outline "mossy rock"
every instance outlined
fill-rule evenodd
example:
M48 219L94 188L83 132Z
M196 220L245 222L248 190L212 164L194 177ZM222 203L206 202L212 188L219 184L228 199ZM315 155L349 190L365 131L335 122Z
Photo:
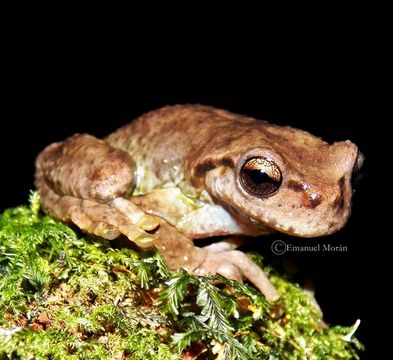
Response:
M321 314L314 305L314 300L297 285L277 274L272 268L263 267L281 295L279 303L270 305L259 292L250 286L231 281L219 276L194 276L185 271L169 273L160 254L154 251L139 253L127 248L114 248L109 241L79 236L67 226L39 212L39 197L33 192L29 205L7 210L0 216L0 359L244 359L358 359L358 351L363 347L353 335L356 327L327 326L323 323ZM262 259L254 254L254 261L261 263Z

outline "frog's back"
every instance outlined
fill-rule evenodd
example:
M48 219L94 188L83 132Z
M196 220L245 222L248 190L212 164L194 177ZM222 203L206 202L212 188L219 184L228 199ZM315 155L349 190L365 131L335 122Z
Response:
M151 111L142 115L130 123L122 127L107 137L108 142L117 147L133 152L133 144L137 145L139 151L145 142L161 144L173 138L172 143L189 148L191 143L196 142L200 143L204 139L206 134L210 135L214 130L227 125L235 120L238 122L248 122L252 119L239 116L226 111L207 106L199 105L176 105L172 106L166 106L156 110Z

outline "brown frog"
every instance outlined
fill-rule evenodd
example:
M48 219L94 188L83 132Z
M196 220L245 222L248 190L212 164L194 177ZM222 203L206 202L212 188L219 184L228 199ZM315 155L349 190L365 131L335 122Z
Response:
M163 255L172 270L184 268L199 274L218 273L237 280L248 279L271 301L278 299L278 294L261 269L243 253L235 249L240 242L234 235L257 236L274 232L280 232L302 237L322 236L335 232L345 224L350 212L352 190L351 177L353 170L360 167L362 159L356 146L348 140L329 144L306 132L289 127L278 126L262 121L206 106L194 105L180 105L161 108L144 115L101 140L87 134L77 134L63 141L49 145L38 157L36 163L36 182L44 211L60 220L73 223L86 232L111 240L123 235L140 247L155 246ZM193 240L213 236L231 236L227 239L202 248L194 246Z

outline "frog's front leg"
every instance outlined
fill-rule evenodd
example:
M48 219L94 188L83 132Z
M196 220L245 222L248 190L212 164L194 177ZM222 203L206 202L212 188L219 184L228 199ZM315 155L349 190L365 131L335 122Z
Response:
M113 239L123 234L140 247L151 246L155 236L145 231L156 229L160 221L155 217L147 214L124 197L133 186L135 164L129 154L121 150L110 147L107 143L92 136L79 134L71 137L62 142L49 145L38 157L36 163L36 178L35 183L41 197L42 206L45 212L63 221L75 223L81 230L108 239Z
M226 250L218 252L215 249L213 250L206 246L207 255L205 260L198 268L195 272L201 274L218 273L230 279L234 279L241 283L243 279L246 279L253 283L265 296L268 301L276 301L280 297L277 291L261 268L254 263L244 252L237 250Z
M279 295L276 289L270 282L263 270L258 266L244 253L237 250L233 250L239 243L233 238L201 248L194 246L192 240L178 231L163 219L156 233L157 238L156 246L163 255L170 269L175 270L185 268L197 274L205 275L218 273L228 278L241 282L246 279L253 283L265 296L268 301L274 301L278 299Z

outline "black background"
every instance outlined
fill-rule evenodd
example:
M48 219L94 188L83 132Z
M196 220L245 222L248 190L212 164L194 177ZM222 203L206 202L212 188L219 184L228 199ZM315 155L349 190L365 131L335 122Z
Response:
M201 70L198 62L180 67L181 60L169 67L157 67L155 62L132 64L127 71L116 71L116 64L109 68L104 64L97 65L94 59L79 62L73 58L72 66L66 61L54 65L48 60L43 63L16 60L4 86L1 132L1 187L0 210L23 203L33 187L34 159L45 146L78 132L86 132L101 137L143 113L164 105L182 103L199 103L219 107L276 123L302 128L329 141L350 139L357 144L366 157L365 176L355 194L352 215L346 227L335 235L323 239L307 240L286 239L295 245L316 244L346 245L347 252L286 254L287 258L299 268L303 279L310 278L315 284L317 298L325 314L326 321L331 324L352 325L358 317L363 321L356 334L371 352L374 320L376 306L375 300L378 286L374 281L378 275L380 253L384 251L375 235L375 223L373 219L375 194L373 180L377 173L376 156L373 139L382 121L376 112L373 76L358 63L357 56L333 58L311 64L307 62L294 65L291 61L267 65L255 61L251 64L246 60L240 65L227 67L212 58L203 61L210 71ZM257 239L259 249L275 262L270 249L271 240Z

